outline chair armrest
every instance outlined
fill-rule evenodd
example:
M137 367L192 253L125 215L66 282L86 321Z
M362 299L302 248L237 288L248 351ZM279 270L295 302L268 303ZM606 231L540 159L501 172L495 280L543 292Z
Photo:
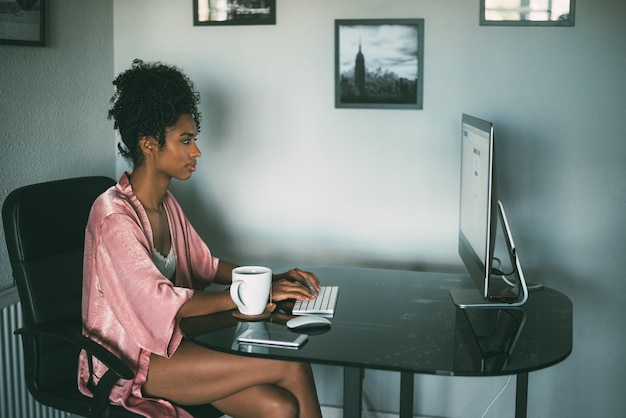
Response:
M103 363L116 375L118 379L130 380L134 377L134 373L130 368L111 352L99 344L84 336L81 333L74 324L62 323L49 323L23 327L13 332L17 335L28 334L35 335L40 334L58 338L70 343L92 355Z
M134 373L131 369L112 353L101 345L82 335L80 324L70 323L65 322L63 323L48 323L22 327L14 332L17 335L22 335L23 338L30 339L38 335L44 335L62 340L84 350L104 363L109 369L101 378L96 387L92 388L93 397L93 401L90 411L89 417L102 417L107 415L107 410L109 407L109 396L114 385L120 379L129 380L134 377Z

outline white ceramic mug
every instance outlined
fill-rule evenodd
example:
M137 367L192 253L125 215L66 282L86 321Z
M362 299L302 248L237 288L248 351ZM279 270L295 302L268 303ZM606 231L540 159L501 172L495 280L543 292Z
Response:
M262 314L265 310L269 300L272 276L272 270L266 267L258 266L244 266L233 269L232 274L232 284L230 288L230 293L231 297L237 306L241 314L252 316Z

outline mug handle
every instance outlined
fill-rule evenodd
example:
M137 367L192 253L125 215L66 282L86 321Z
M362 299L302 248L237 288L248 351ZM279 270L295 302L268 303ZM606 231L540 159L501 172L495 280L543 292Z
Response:
M242 281L237 281L233 283L232 284L230 288L230 293L231 297L237 306L244 306L245 308L245 304L242 300L239 293L239 290L241 286L246 286L246 283Z

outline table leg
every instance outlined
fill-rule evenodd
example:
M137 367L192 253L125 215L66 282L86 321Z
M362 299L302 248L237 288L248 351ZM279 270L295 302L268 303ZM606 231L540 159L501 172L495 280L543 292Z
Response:
M362 403L362 382L364 375L364 369L356 367L344 367L344 390L343 409L344 417L349 418L357 418L361 417Z
M409 418L413 417L413 404L414 382L414 374L410 372L401 372L400 400L400 418Z
M515 414L515 418L526 418L527 414L527 408L528 386L528 373L519 373L516 378L516 391Z

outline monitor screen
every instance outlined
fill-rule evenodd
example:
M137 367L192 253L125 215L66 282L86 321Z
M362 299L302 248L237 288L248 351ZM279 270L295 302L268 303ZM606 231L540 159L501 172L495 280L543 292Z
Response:
M483 297L487 298L497 223L497 201L495 183L495 173L494 136L492 123L469 115L463 114L462 119L461 144L459 232L459 253L463 262Z
M496 163L494 129L492 123L463 113L461 135L460 188L459 226L458 253L475 285L475 289L452 289L450 293L455 304L462 308L491 308L520 306L524 304L528 297L528 290L503 206L497 199ZM505 244L512 268L512 273L502 273L492 276L496 236L499 218L505 240ZM514 284L504 276L514 276L518 284ZM500 277L494 284L489 281L492 277Z

